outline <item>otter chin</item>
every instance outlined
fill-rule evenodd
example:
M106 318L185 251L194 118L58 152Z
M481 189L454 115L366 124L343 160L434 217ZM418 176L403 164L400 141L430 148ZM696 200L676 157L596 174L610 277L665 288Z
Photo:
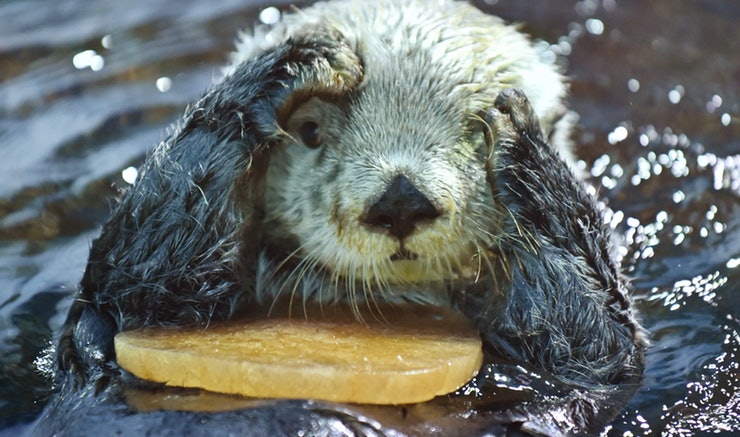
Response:
M629 283L623 276L600 207L568 165L573 161L569 133L574 119L565 102L568 86L559 68L545 60L517 28L462 1L345 1L321 2L284 16L283 21L242 37L224 76L187 109L173 131L154 149L92 244L89 261L58 341L57 394L35 428L38 435L150 432L188 435L201 433L375 435L394 434L486 435L514 433L560 435L600 433L641 384L647 337L632 308ZM196 327L261 313L287 301L349 308L357 318L380 303L448 306L466 316L478 331L487 357L478 374L464 389L417 406L366 407L304 400L259 402L221 413L154 411L136 414L125 407L126 390L143 390L155 396L168 396L173 389L138 379L118 366L112 344L117 332L151 326ZM523 369L548 377L547 392L508 390L490 381L515 380Z

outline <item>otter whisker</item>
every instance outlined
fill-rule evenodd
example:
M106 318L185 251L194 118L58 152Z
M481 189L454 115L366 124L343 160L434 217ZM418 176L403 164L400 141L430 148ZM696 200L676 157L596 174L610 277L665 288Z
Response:
M331 282L332 286L331 290L333 291L332 296L332 301L335 302L339 301L340 279L344 279L347 280L345 275L340 275L337 271L332 271ZM346 285L345 287L345 293L348 293Z
M369 270L367 277L373 279L368 281L370 300L366 302L369 312L372 314L377 321L379 316L384 321L386 321L378 300L376 294L383 294L383 287L381 282L375 274L377 270L377 265L374 260L367 268ZM378 293L375 293L373 289L373 283L374 281L378 289ZM372 310L374 306L375 311Z
M494 244L488 249L496 252L499 261L497 264L499 267L505 278L510 280L512 277L511 271L509 267L510 260L508 259L508 255L506 251L502 248L500 244ZM496 280L498 275L493 275Z
M371 304L373 300L372 293L372 289L373 279L368 273L366 265L362 265L362 279L361 283L362 287L362 295L365 305L369 311L371 315L373 314ZM360 320L364 323L364 318L361 317L359 305L357 309Z
M372 264L372 274L376 281L378 285L379 294L384 301L388 301L390 297L390 291L391 287L388 281L384 275L380 274L380 269L376 260ZM387 265L391 263L387 260L382 260L379 262L385 265L383 271L389 270L389 266Z
M354 271L350 271L347 275L345 281L345 292L348 298L353 314L354 316L356 313L356 298L357 292L355 288L356 286L354 274Z
M306 259L310 260L310 263L305 266L306 272L304 273L311 275L311 283L304 283L303 301L307 301L312 295L318 295L319 301L322 301L323 290L326 282L325 280L327 273L328 275L327 269L322 267L320 261L317 256L310 252L306 255Z
M271 314L283 293L280 291L287 288L292 282L291 291L289 294L288 312L290 317L292 317L292 312L295 296L298 290L298 287L302 284L304 288L302 293L304 302L306 299L307 290L306 277L308 273L315 273L318 261L309 255L302 257L296 266L281 280L267 314ZM299 247L285 258L272 272L269 278L273 278L279 271L279 267L283 267L289 259L295 258L295 256L301 248Z
M490 274L489 276L498 276L494 274L496 270L495 267L494 262L491 258L494 254L489 251L486 247L479 247L478 249L482 259L484 260ZM496 257L495 260L496 262L500 262L501 257Z
M304 244L300 245L286 256L283 259L273 270L272 275L269 276L268 281L273 279L276 274L292 259L299 253L304 250L306 245Z
M473 258L477 259L477 266L475 270L475 274L474 281L476 284L480 279L482 274L483 262L484 255L480 246L476 244L476 251Z
M365 278L362 278L362 281L358 281L356 277L356 270L357 269L353 268L350 277L351 281L349 285L352 289L351 300L351 306L353 314L358 322L365 323L360 310L359 299L359 294L356 288L359 282L362 287L362 292L364 296L366 291L365 286Z
M517 230L518 235L526 242L532 254L536 254L538 252L538 248L540 244L530 231L525 228L521 226L517 218L513 212L508 207L504 206L505 209L508 213ZM512 236L508 236L505 238L513 238Z

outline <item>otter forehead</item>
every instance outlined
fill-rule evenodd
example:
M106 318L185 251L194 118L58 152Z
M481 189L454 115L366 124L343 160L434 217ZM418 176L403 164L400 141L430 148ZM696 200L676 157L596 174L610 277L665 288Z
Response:
M244 35L232 60L234 65L298 33L315 28L330 28L341 33L363 62L365 73L364 86L386 98L395 95L392 90L418 90L417 94L404 94L408 107L413 101L429 104L423 93L440 95L443 103L459 102L452 108L438 108L463 117L489 109L502 88L514 87L522 89L528 97L546 132L552 130L550 124L565 111L562 102L567 90L563 78L554 66L544 62L525 36L497 17L485 14L467 3L449 0L423 1L380 0L372 2L361 0L348 0L336 2L320 2L293 14L285 15L283 21L269 30L257 29L253 36Z
M342 137L337 139L338 143L337 152L346 156L366 156L369 161L388 162L392 161L409 162L428 159L433 155L447 151L462 141L467 136L473 122L468 111L469 99L451 94L455 86L445 79L440 70L422 61L417 62L402 56L388 56L384 65L375 62L366 64L366 74L363 82L356 92L347 97L344 116L346 125ZM389 63L395 66L388 68Z

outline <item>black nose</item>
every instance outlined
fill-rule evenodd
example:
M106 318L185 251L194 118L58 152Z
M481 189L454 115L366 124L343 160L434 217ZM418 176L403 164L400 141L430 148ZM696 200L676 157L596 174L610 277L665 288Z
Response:
M367 224L373 227L383 229L400 240L412 233L419 222L436 218L441 214L423 193L419 191L408 179L405 175L399 174L393 179L379 199L370 206L362 220Z

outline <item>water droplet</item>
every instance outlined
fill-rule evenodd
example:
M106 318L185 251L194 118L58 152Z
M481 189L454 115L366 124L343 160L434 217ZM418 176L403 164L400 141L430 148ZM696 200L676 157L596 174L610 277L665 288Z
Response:
M610 190L616 188L617 184L617 183L616 179L611 178L607 176L603 176L601 180L601 183L603 187Z
M646 180L650 178L651 174L651 166L648 160L643 157L639 157L637 163L637 174L641 179Z
M105 62L103 57L98 54L95 50L86 50L81 52L80 52L73 56L72 62L75 68L80 69L90 68L93 71L97 71L101 70L104 66Z
M259 17L260 22L264 24L270 25L275 24L279 22L281 17L281 13L279 9L275 7L267 7L260 12Z
M602 175L606 170L610 162L610 157L605 154L595 160L591 169L592 176L597 177Z
M135 167L131 166L124 169L121 174L122 177L125 182L130 184L134 184L138 176L138 169Z
M632 78L628 80L627 84L628 88L631 92L636 93L640 88L640 82L636 79Z
M614 212L609 222L611 226L615 228L616 226L624 220L624 212L620 210L621 211L618 211Z
M604 30L604 24L601 20L593 18L588 18L585 23L585 27L588 32L594 35L599 35L603 34Z
M697 165L701 168L705 168L709 166L713 166L717 161L717 159L716 155L709 153L705 154L704 154L697 156Z
M113 46L113 39L111 34L105 34L101 39L101 45L106 49L111 49Z
M721 190L724 186L725 161L722 158L716 161L713 169L713 173L714 179L713 188L716 190Z
M706 218L710 220L712 220L714 219L716 214L718 211L718 209L716 205L711 205L706 214Z
M729 125L731 122L731 117L729 113L723 113L720 120L723 126L729 126Z
M158 90L163 93L168 91L171 89L172 85L172 80L168 77L161 77L156 80L155 85Z
M675 104L679 103L682 98L685 94L685 88L681 85L680 84L673 87L675 88L668 92L668 98L671 103Z
M681 95L676 89L672 90L668 93L668 98L671 103L676 104L680 102L682 96Z
M675 203L679 203L685 200L686 196L684 192L680 190L677 190L677 191L673 193L672 198L674 202Z
M613 131L608 134L608 142L611 144L615 144L622 141L626 139L628 135L628 131L626 127L621 125L616 127Z

